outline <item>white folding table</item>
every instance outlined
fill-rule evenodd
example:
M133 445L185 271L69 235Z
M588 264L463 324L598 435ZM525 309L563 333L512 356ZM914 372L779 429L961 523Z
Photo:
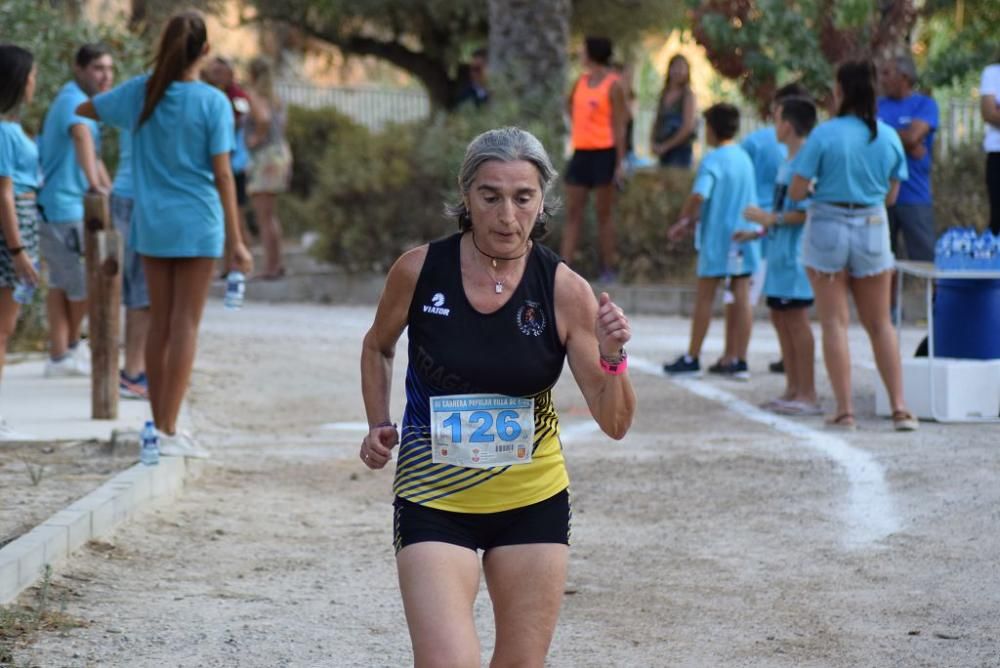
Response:
M983 271L979 270L944 270L936 268L932 262L918 261L897 261L895 266L899 276L896 289L896 321L901 324L903 283L903 277L907 274L924 279L926 288L925 302L927 315L928 343L928 380L931 416L938 422L1000 422L1000 417L969 417L957 419L938 416L935 400L935 386L933 368L935 356L934 335L933 282L940 279L983 280L1000 280L1000 270Z

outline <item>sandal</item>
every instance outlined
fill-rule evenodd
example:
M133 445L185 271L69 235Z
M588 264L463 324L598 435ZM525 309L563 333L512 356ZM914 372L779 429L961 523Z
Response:
M843 413L833 417L827 418L825 422L826 427L834 429L839 429L847 431L854 431L857 427L854 417L852 413Z
M893 412L892 418L895 431L908 432L916 431L919 427L919 423L918 419L906 410L898 410Z
M774 411L780 414L794 416L815 416L822 415L823 412L818 403L810 403L803 401L791 400L793 401L781 401Z

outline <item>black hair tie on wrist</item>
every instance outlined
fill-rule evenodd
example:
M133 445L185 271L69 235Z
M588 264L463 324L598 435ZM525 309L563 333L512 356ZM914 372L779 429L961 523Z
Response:
M19 246L15 247L8 247L7 250L9 254L13 257L19 254L26 249L24 246Z

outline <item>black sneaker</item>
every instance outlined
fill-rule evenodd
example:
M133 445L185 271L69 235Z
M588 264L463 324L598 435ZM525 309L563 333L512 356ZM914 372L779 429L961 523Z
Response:
M667 374L676 376L685 375L701 376L701 370L698 358L693 358L687 355L681 355L672 363L662 365L664 370Z
M748 367L748 363L744 360L738 360L731 364L731 376L735 379L745 381L749 381L750 375Z
M781 374L785 374L785 369L783 359L780 359L777 361L769 364L769 371L772 373Z

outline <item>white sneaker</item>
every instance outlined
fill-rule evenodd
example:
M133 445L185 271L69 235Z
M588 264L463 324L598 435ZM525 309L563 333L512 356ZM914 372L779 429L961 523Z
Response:
M188 433L183 431L179 431L173 435L169 435L159 432L159 451L162 456L175 456L197 458L205 459L210 457L210 453L206 450L198 446L197 441Z
M44 370L44 377L73 377L88 376L90 371L88 362L85 367L74 355L70 354L57 361L50 358L46 362Z
M0 441L24 441L35 440L35 436L25 433L16 431L8 424L4 418L0 417Z
M78 368L83 375L91 375L91 353L89 343L80 341L75 348L70 350L71 357L75 360Z

